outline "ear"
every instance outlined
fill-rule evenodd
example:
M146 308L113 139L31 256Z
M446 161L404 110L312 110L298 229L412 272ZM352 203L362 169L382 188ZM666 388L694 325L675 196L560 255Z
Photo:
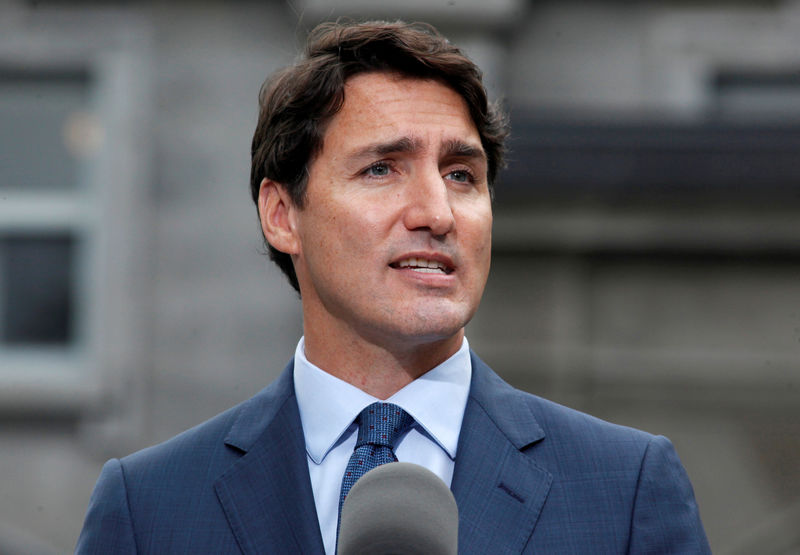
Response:
M260 185L258 201L258 209L261 226L264 236L271 246L280 251L291 255L300 253L300 241L297 233L296 220L296 213L297 209L285 188L280 184L264 177Z

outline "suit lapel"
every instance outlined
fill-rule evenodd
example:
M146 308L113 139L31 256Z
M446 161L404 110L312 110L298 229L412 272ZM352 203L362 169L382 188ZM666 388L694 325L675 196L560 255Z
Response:
M459 510L459 553L521 553L530 538L551 485L552 475L536 465L533 459L522 450L543 439L544 434L530 410L526 396L512 388L498 377L473 353L472 358L473 375L470 393L460 435L452 486Z
M324 551L307 466L302 428L294 392L291 363L276 382L248 402L243 408L225 441L229 448L237 449L244 454L215 482L215 490L242 551L247 554L264 553L300 553Z

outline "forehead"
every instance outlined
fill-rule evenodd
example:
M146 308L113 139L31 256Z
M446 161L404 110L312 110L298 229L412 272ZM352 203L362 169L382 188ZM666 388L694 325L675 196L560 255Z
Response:
M480 148L480 138L465 101L456 91L437 80L408 77L393 73L373 72L352 76L345 84L343 106L327 125L323 142L323 151L329 147L351 145L399 136L403 136L428 144L456 139L476 143Z

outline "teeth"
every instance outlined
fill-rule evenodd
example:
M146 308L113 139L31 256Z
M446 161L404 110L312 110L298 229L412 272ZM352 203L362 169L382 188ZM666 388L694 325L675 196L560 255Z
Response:
M419 258L412 258L414 257L402 260L397 263L397 266L401 268L410 268L415 271L426 273L446 273L446 268L444 264L440 262Z

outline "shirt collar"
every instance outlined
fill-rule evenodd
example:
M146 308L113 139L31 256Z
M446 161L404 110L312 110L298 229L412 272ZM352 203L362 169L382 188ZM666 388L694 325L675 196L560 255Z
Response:
M354 386L324 371L307 360L304 353L304 338L300 338L296 349L294 361L294 386L304 433L307 453L316 464L320 464L330 450L344 438L346 432L363 408L379 400ZM469 391L471 376L471 365L468 342L465 337L460 349L451 357L396 393L385 401L397 404L413 417L415 421L451 458L455 459L459 434Z

